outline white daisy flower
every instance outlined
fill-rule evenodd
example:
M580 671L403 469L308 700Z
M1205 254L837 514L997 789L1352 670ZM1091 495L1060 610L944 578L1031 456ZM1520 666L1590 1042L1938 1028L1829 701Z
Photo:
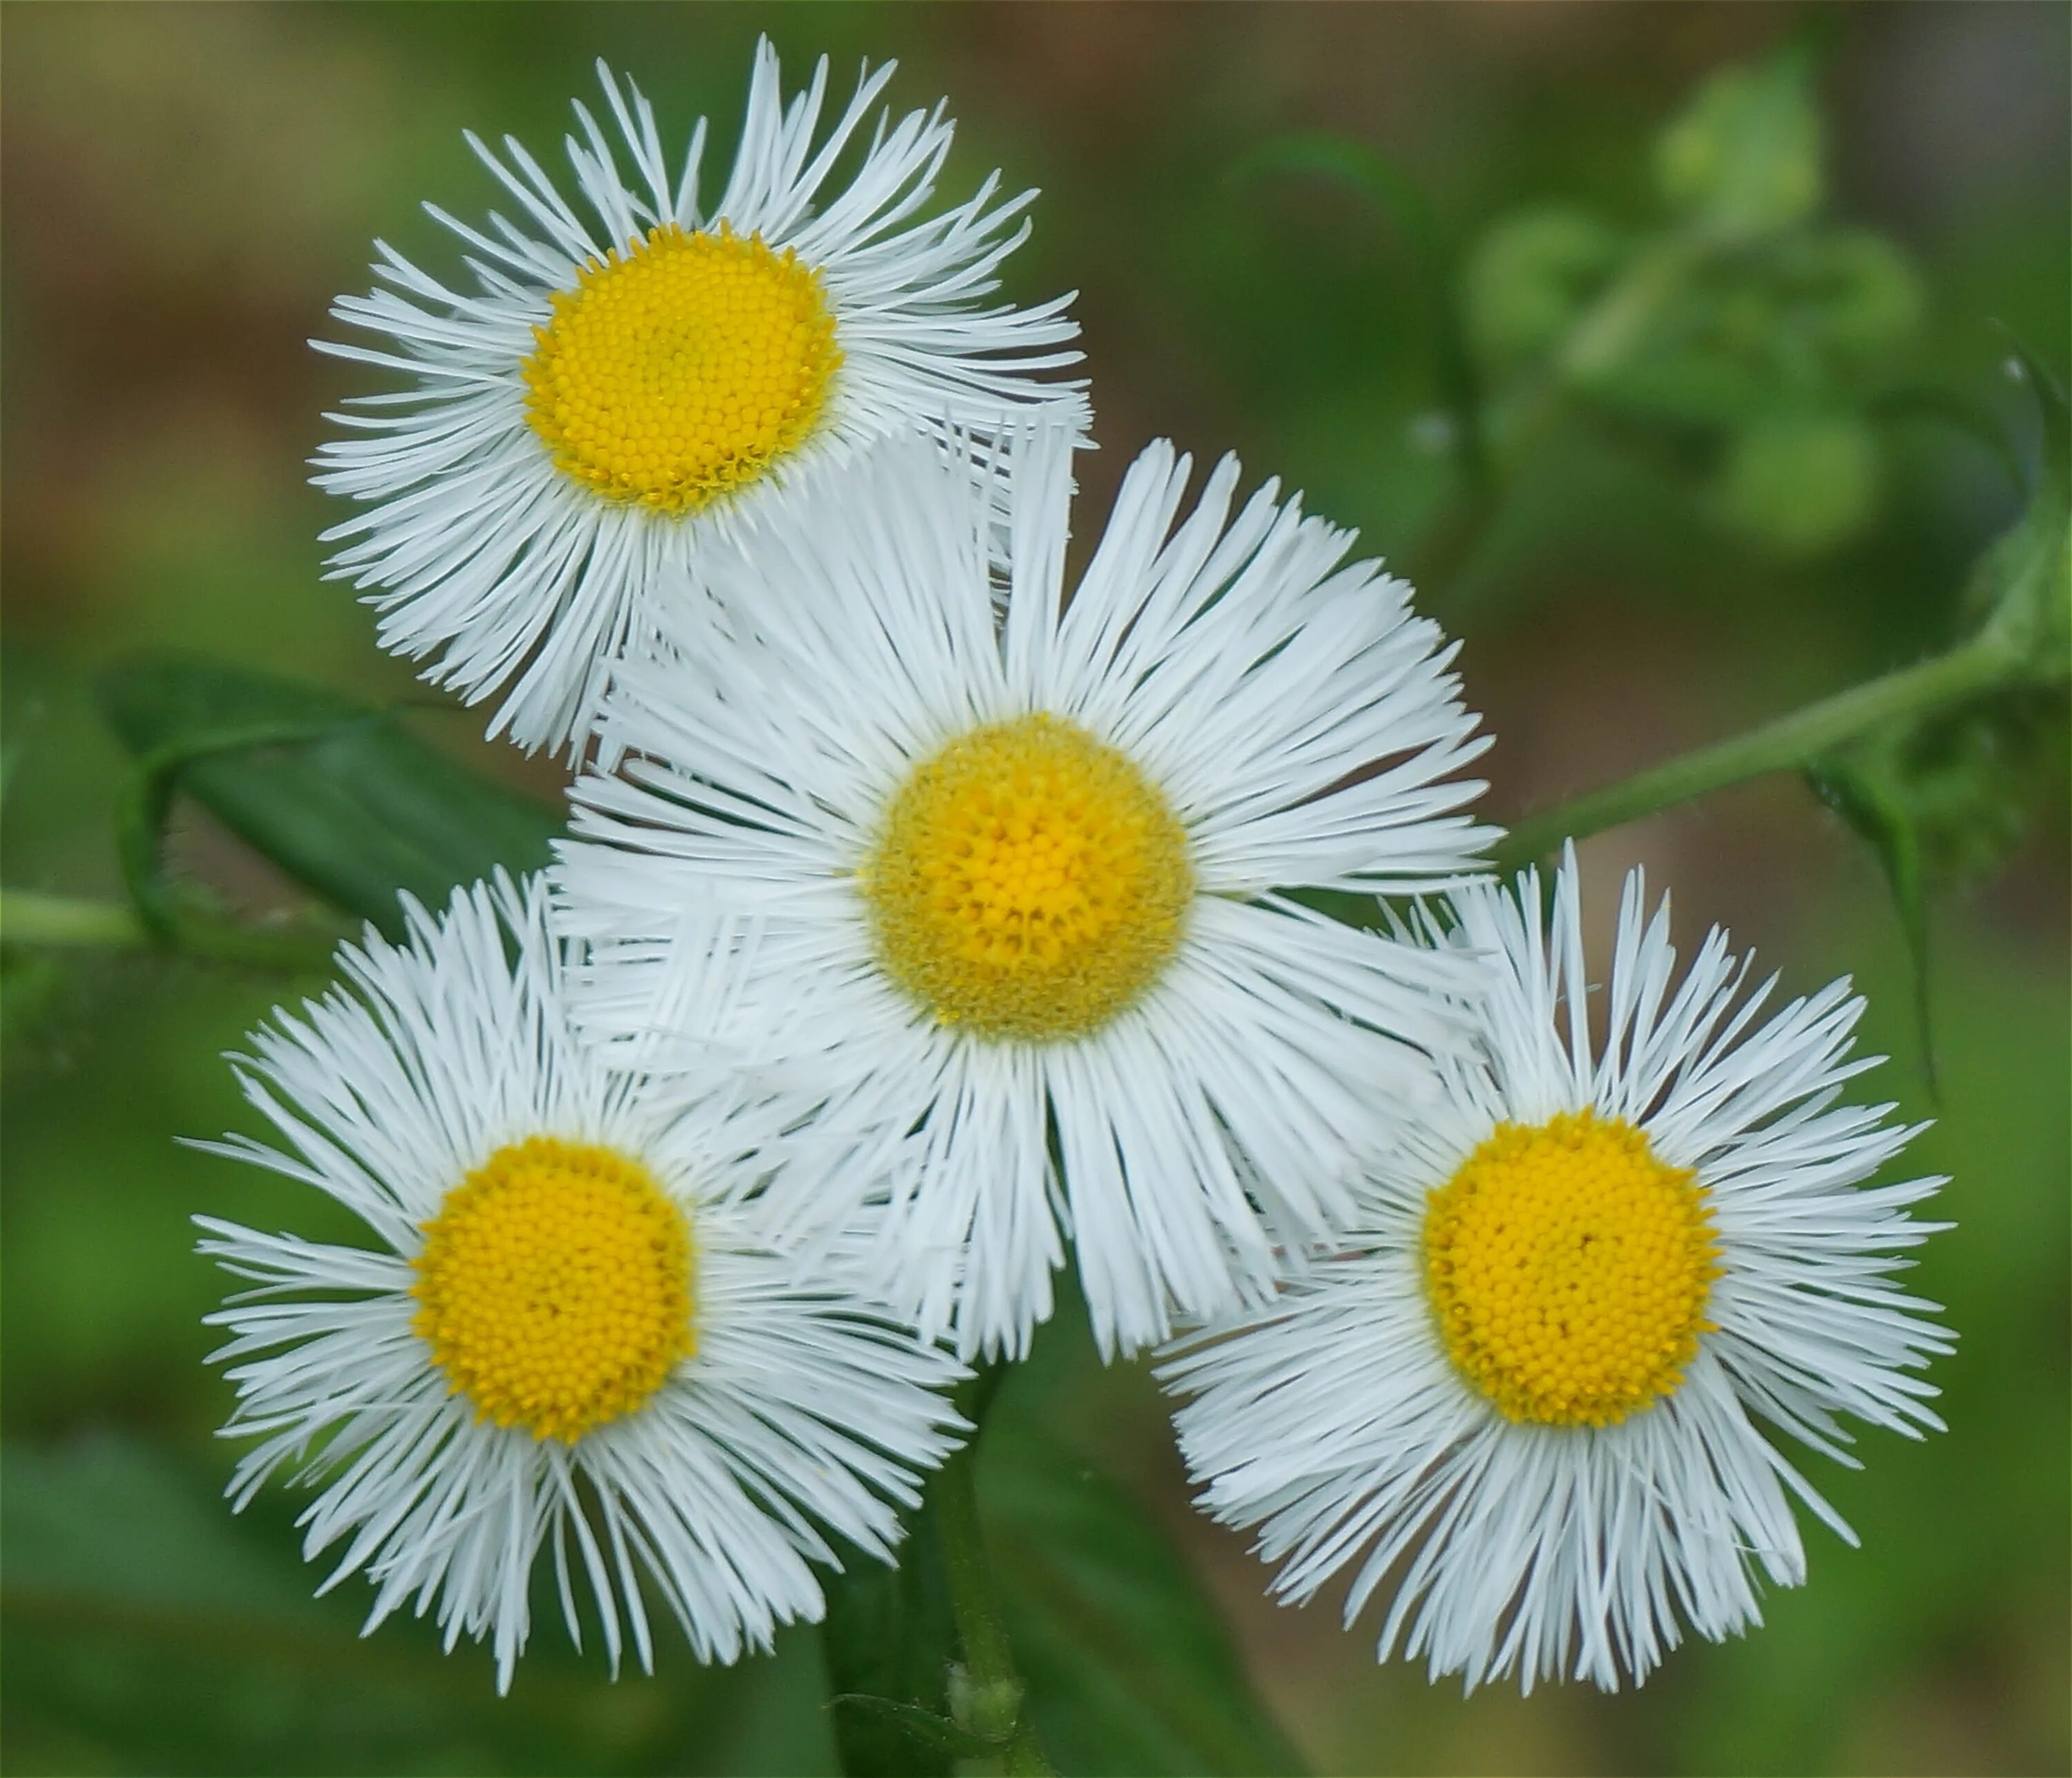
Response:
M1352 539L1264 488L1231 517L1239 465L1227 459L1177 525L1190 465L1161 442L1132 467L1100 546L1068 597L1064 569L1072 442L1061 430L1018 436L1005 606L988 574L989 492L915 443L889 443L855 469L821 518L714 572L730 633L677 659L631 665L606 713L605 743L638 755L623 778L586 778L557 883L565 927L595 943L578 1015L604 1035L644 1030L655 981L693 961L672 947L678 909L730 895L767 919L762 997L794 1010L793 1043L818 1046L825 1080L848 1083L874 1117L920 1133L921 1161L875 1214L887 1294L927 1332L953 1327L961 1351L1018 1353L1051 1307L1051 1276L1070 1236L1102 1349L1129 1351L1166 1335L1176 1309L1196 1315L1271 1291L1279 1232L1314 1235L1350 1213L1351 1159L1386 1124L1389 1094L1429 1077L1416 1047L1449 1042L1458 1018L1432 990L1470 973L1461 959L1348 928L1286 898L1289 885L1366 893L1424 887L1470 870L1491 833L1457 813L1482 787L1451 775L1481 751L1435 626L1408 613L1408 588L1368 562L1340 566ZM1345 1154L1345 1177L1315 1159Z
M378 1246L333 1246L203 1218L202 1250L253 1285L216 1315L239 1401L225 1435L255 1438L229 1488L239 1508L283 1465L323 1490L302 1517L308 1558L343 1545L325 1588L358 1571L375 1583L368 1629L407 1601L435 1609L450 1649L462 1633L492 1641L502 1690L528 1636L528 1580L548 1547L569 1631L580 1645L577 1576L591 1595L615 1672L625 1636L652 1669L644 1586L676 1615L700 1660L730 1662L784 1622L820 1618L824 1600L810 1562L834 1561L828 1531L888 1561L919 1471L941 1460L960 1422L939 1389L962 1373L947 1357L770 1247L758 1204L773 1167L802 1171L805 1188L873 1158L863 1145L784 1142L785 1105L708 1061L702 1093L679 1089L666 1119L644 1101L639 1077L610 1072L573 1040L562 1004L563 954L545 930L543 894L503 881L459 893L442 920L411 904L409 944L340 949L357 998L340 990L256 1033L240 1080L282 1146L237 1137L207 1146L319 1189L361 1217ZM703 1003L723 1000L736 947L722 931L685 986Z
M1454 896L1455 927L1436 940L1490 958L1482 1064L1449 1064L1449 1091L1419 1107L1362 1191L1362 1220L1339 1253L1289 1282L1279 1304L1218 1327L1161 1368L1167 1385L1194 1398L1175 1416L1182 1450L1215 1517L1259 1531L1258 1553L1282 1565L1273 1590L1298 1603L1354 1563L1347 1625L1379 1589L1390 1599L1379 1644L1466 1679L1585 1677L1608 1690L1644 1677L1688 1627L1712 1640L1760 1621L1755 1570L1782 1586L1802 1583L1807 1565L1790 1499L1856 1541L1757 1422L1855 1467L1842 1415L1912 1435L1939 1426L1918 1371L1951 1341L1892 1280L1905 1253L1937 1228L1906 1214L1944 1181L1864 1185L1918 1130L1886 1122L1892 1108L1840 1103L1844 1084L1880 1058L1848 1059L1862 1004L1840 980L1751 1027L1775 980L1743 997L1749 972L1715 928L1675 989L1666 904L1647 920L1639 871L1627 879L1597 1048L1590 1035L1573 854L1556 878L1551 938L1542 929L1537 875L1523 878L1519 899L1488 885Z
M713 536L770 514L805 466L892 432L954 426L983 434L1032 410L1084 419L1079 386L1040 381L1034 373L1077 361L1066 296L1029 310L980 306L1030 226L1020 216L1036 194L1001 197L995 173L960 207L923 219L954 133L941 108L865 126L894 64L865 71L854 97L818 141L828 69L824 58L806 92L784 101L774 50L759 44L741 142L726 189L709 208L698 193L705 122L697 123L680 173L672 177L649 101L598 65L609 110L632 169L627 179L605 128L578 102L581 137L565 142L587 221L514 138L496 152L467 138L521 212L476 229L428 206L467 246L473 290L451 290L380 242L373 294L339 299L334 316L386 339L379 347L312 342L321 350L410 377L409 388L358 398L331 418L356 434L320 447L315 482L368 508L331 530L332 578L351 579L381 615L380 640L472 702L503 693L489 729L525 746L581 748L615 657L643 627L651 588L690 582Z

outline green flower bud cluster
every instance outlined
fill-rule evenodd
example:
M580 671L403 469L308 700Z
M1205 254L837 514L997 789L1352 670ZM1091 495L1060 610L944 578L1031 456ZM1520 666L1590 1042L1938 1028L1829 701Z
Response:
M1904 253L1881 235L1817 222L1823 193L1823 134L1810 59L1795 50L1713 75L1660 135L1653 159L1663 216L1654 227L1626 230L1574 207L1537 208L1503 218L1478 241L1462 269L1466 337L1500 409L1552 400L1665 434L1675 447L1659 455L1693 479L1695 504L1753 548L1786 559L1816 556L1860 537L1877 517L1882 483L1880 440L1868 417L1889 368L1918 330L1924 308L1920 283Z

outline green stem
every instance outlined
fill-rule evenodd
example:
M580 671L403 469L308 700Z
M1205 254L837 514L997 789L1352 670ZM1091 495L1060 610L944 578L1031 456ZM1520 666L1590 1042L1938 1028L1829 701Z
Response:
M1495 850L1496 866L1507 875L1549 854L1565 838L1577 838L1634 820L1719 788L1776 771L1801 768L1844 742L1895 718L1919 714L1977 694L2008 679L2020 665L1997 634L1989 630L1942 655L1860 685L1730 739L1697 750L1521 821Z
M1701 232L1674 234L1638 254L1622 275L1587 310L1564 342L1556 360L1560 379L1569 386L1585 389L1618 368L1655 322L1657 315L1694 271L1719 250L1717 242Z
M944 1462L930 1491L964 1661L961 1673L953 1673L950 1700L953 1716L961 1728L1001 1744L1001 1751L993 1758L965 1762L963 1769L971 1772L1009 1774L1038 1778L1053 1772L1023 1714L1024 1687L1017 1671L985 1546L976 1487L976 1426L971 1439Z
M337 940L334 936L308 928L255 928L219 916L189 909L175 912L168 936L162 942L149 930L132 906L7 888L0 890L0 941L54 948L125 950L158 948L228 965L299 974L328 971Z
M140 920L130 906L14 889L0 890L0 940L10 943L54 947L124 949L142 948L152 941Z

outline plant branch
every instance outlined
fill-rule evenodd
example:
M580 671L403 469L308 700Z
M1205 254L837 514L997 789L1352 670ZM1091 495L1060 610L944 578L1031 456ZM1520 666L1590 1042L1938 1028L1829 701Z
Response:
M315 973L330 969L336 937L306 927L253 928L218 915L187 908L174 911L169 931L162 936L150 932L134 907L7 887L0 891L0 941L47 948L132 950L158 948L220 963L291 973Z
M15 889L0 890L0 941L48 947L128 949L144 948L153 942L141 921L130 906Z
M996 1378L983 1373L973 1381L976 1396L973 1436L944 1462L931 1492L964 1662L962 1670L952 1673L950 1701L957 1725L999 1747L998 1754L987 1759L967 1761L965 1770L1040 1777L1053 1772L1038 1745L1023 1712L1025 1690L1016 1669L983 1539L976 1487L976 1439L985 1401Z
M2016 676L2020 661L1990 628L1949 652L1831 696L1733 739L1696 750L1520 821L1494 850L1496 867L1506 875L1549 854L1565 838L1578 838L1675 806L1712 791L1776 771L1800 768L1844 743L1894 718L1922 714L1991 689Z

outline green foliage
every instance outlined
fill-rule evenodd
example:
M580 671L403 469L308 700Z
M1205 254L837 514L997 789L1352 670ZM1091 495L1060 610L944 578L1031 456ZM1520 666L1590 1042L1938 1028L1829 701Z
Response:
M1677 214L1697 225L1730 236L1754 235L1786 227L1810 216L1820 203L1823 191L1822 120L1814 97L1811 61L1803 52L1792 49L1756 65L1726 68L1707 79L1688 107L1664 130L1655 147L1655 173L1663 197Z
M47 951L33 951L11 946L0 951L0 1043L10 1047L41 1031L60 998L64 986L64 969L58 957Z
M185 790L253 848L341 912L372 923L392 940L402 932L399 891L437 907L458 887L486 875L500 864L517 873L543 866L561 821L556 812L441 754L409 732L397 714L319 688L188 656L163 654L130 658L106 670L99 684L103 712L137 763L122 836L126 875L141 913L163 933L179 916L162 864L162 832L175 790Z
M1863 737L1808 768L1814 788L1872 848L1891 892L1913 962L1922 1054L1933 1060L1928 984L1928 898L1936 886L1979 880L2000 866L2019 845L2065 751L2068 633L2072 618L2068 512L2072 512L2072 423L2064 390L2025 352L2016 360L2033 397L2045 449L2029 502L2020 521L1982 556L1957 603L1977 629L1967 645L2000 657L2004 682L1953 707L1927 710Z
M1254 148L1234 163L1230 176L1234 183L1272 175L1309 176L1334 183L1355 193L1391 220L1409 252L1412 266L1432 336L1436 389L1447 420L1452 453L1462 475L1471 484L1481 482L1486 472L1481 429L1481 397L1459 302L1459 282L1454 246L1419 182L1371 146L1324 132L1305 132L1274 138Z
M766 1761L780 1769L824 1768L828 1751L816 1698L800 1714L772 1711L778 1665L817 1687L809 1639L787 1638L783 1659L726 1674L680 1665L661 1679L611 1681L556 1650L551 1624L505 1699L496 1697L489 1657L471 1643L447 1655L428 1626L404 1617L363 1641L350 1598L312 1598L312 1571L297 1559L293 1530L274 1511L238 1520L180 1464L130 1439L95 1436L56 1445L7 1447L0 1529L6 1548L5 1732L11 1768L196 1772L731 1772ZM550 1620L559 1613L545 1597L536 1602Z
M1299 1771L1301 1764L1241 1668L1219 1613L1170 1539L1131 1492L1058 1440L1042 1403L1085 1391L1089 1370L1098 1370L1077 1293L1067 1288L1056 1317L1039 1332L1034 1354L998 1409L966 1401L966 1413L983 1420L977 1482L987 1546L1037 1743L1062 1773L1260 1774ZM861 1561L830 1577L824 1648L840 1706L834 1724L844 1771L852 1777L948 1771L952 1758L985 1751L944 1732L956 1712L958 1639L939 1545L932 1480L928 1497L911 1521L898 1569Z
M860 1764L852 1750L857 1743L840 1727L844 1772L853 1775L865 1771L913 1772L948 1771L954 1759L998 1757L1005 1750L1005 1743L964 1730L950 1718L916 1705L873 1694L838 1693L831 1699L840 1723L843 1718L861 1718L895 1732L898 1755L885 1766Z
M1622 258L1622 242L1612 228L1588 212L1564 205L1519 212L1482 234L1463 272L1467 332L1478 355L1494 367L1503 368L1544 356L1567 333L1605 283Z
M1879 461L1874 435L1867 423L1848 412L1781 412L1755 418L1732 435L1712 494L1714 512L1724 524L1780 557L1815 556L1860 533L1873 515L1878 495Z
M1922 324L1926 303L1918 272L1893 241L1868 231L1837 228L1794 237L1780 244L1774 266L1774 286L1786 326L1807 340L1817 355L1830 354L1839 366L1877 376L1891 355L1905 351Z
M841 1572L824 1576L827 1603L822 1644L836 1705L833 1728L843 1771L852 1778L906 1773L921 1778L950 1772L957 1749L927 1727L949 1720L948 1675L956 1644L956 1624L932 1508L925 1498L921 1506L903 1516L905 1534L898 1565L888 1566L857 1552L846 1552Z
M1592 424L1618 447L1638 449L1687 485L1696 510L1760 554L1788 562L1827 554L1864 537L1880 516L1885 480L1877 419L1890 406L1897 363L1910 347L1925 313L1920 282L1909 260L1891 241L1860 228L1822 226L1822 132L1811 54L1798 47L1714 74L1661 134L1655 152L1656 178L1670 214L1655 228L1620 229L1577 205L1538 206L1499 219L1486 229L1466 259L1463 298L1470 339L1488 381L1489 425L1499 472L1514 476L1563 425Z
M1135 1499L1053 1440L1010 1426L993 1430L981 1449L981 1497L1005 1612L1040 1743L1061 1771L1075 1774L1261 1774L1298 1771L1300 1762L1264 1709L1238 1663L1227 1631L1194 1575Z
M1892 729L1815 769L1892 878L1918 949L1941 885L1976 879L2062 815L2065 514L2041 493L1952 608L1963 564L2001 520L1952 459L2004 447L1951 368L1979 356L1978 317L2007 315L2042 337L2064 314L2062 204L2054 185L1996 192L1941 221L1907 208L1936 303L1912 260L1887 239L1821 214L1814 63L1796 52L1722 72L1669 125L1648 171L1607 117L1658 104L1640 53L1572 67L1526 105L1433 106L1449 119L1395 160L1320 138L1255 168L1332 179L1366 195L1405 251L1408 274L1375 281L1365 236L1337 227L1261 252L1257 212L1205 181L1257 84L1218 73L1210 37L1148 96L1143 128L1083 102L1005 130L971 64L944 82L959 95L966 165L1026 167L1046 189L1038 233L1010 270L1018 295L1083 281L1112 330L1130 304L1157 305L1150 349L1110 349L1104 413L1170 417L1192 442L1235 442L1364 529L1466 632L1471 688L1503 685L1551 757L1644 715L1615 689L1665 658L1705 660L1720 711L1846 683L1990 628L2023 687ZM183 1251L179 1212L194 1203L261 1220L272 1186L208 1176L166 1145L233 1114L216 1053L261 1012L278 986L134 957L0 953L4 1016L37 1039L8 1105L9 1428L0 1537L6 1550L1 1717L9 1770L139 1772L946 1771L947 1664L955 1652L925 1512L898 1569L857 1565L831 1593L825 1673L811 1633L781 1636L775 1658L713 1673L661 1637L658 1681L603 1678L545 1623L512 1698L419 1622L356 1635L364 1589L312 1599L289 1518L293 1498L269 1489L244 1520L212 1496L228 1463L204 1437L220 1380L200 1381L195 1304L216 1286ZM170 278L148 230L107 228L96 167L21 134L79 185L64 260L99 234L123 241L125 344L136 312L177 317L179 364L107 350L81 283L38 278L35 204L10 257L18 378L10 711L48 699L57 724L10 791L10 881L94 885L111 762L76 687L108 638L225 638L248 652L256 613L269 656L371 673L359 628L313 589L274 597L320 520L267 491L257 463L291 464L319 401L253 337L299 339L339 281L358 276L356 241L454 187L454 113L559 129L574 77L598 49L648 71L668 129L699 103L726 108L758 19L654 8L486 31L462 9L302 14L291 29L235 10L96 50L88 12L47 8L10 39L145 212L185 245L258 241L242 187L220 210L183 157L191 208L167 208L134 168L164 156L154 108L278 184L262 208L285 215L312 188L365 190L365 217L333 195L319 264L262 232L273 302L212 307L189 270ZM2058 928L2033 854L2014 895L1942 914L1936 938L1942 1120L1913 1153L1915 1168L1954 1175L1956 1229L1923 1250L1921 1282L1963 1338L1934 1380L1951 1436L1917 1447L1873 1438L1864 1471L1814 1478L1865 1535L1862 1551L1810 1536L1812 1583L1765 1600L1766 1628L1723 1648L1688 1646L1637 1698L1552 1689L1462 1698L1401 1663L1379 1670L1330 1608L1268 1611L1248 1583L1231 1615L1286 1721L1323 1769L2063 1770L2065 1039ZM1268 1770L1291 1764L1203 1597L1159 1528L1182 1508L1168 1469L1088 1456L1126 1447L1158 1412L1087 1353L1075 1360L1047 1418L1003 1404L980 1480L1044 1744L1063 1766ZM418 793L458 770L393 711L252 675L173 674L132 761L162 745L158 772L136 779L133 873L180 932L207 912L191 885L165 885L156 859L162 801L191 794L343 912L392 920L397 883L430 897L496 859L537 862L553 814L460 789ZM1905 960L1885 924L1800 860L1749 892L1801 981L1848 967L1870 997L1873 1047L1899 1049ZM814 11L771 20L787 56L832 47L931 67L1009 23L958 24L944 14ZM347 70L319 167L216 90L294 92ZM1518 689L1560 677L1557 603L1580 611L1613 696L1588 721ZM1442 551L1425 491L1486 472L1502 496ZM362 874L296 819L330 798L386 866ZM1893 38L1855 62L1860 116L1893 95ZM113 58L120 114L112 131L78 70L83 53ZM892 1706L824 1706L844 1665L890 1655L857 1689ZM1435 389L1451 450L1400 445ZM65 497L43 501L32 475L39 418ZM1022 1374L1076 1336L1069 1301ZM1696 887L1729 905L1743 891L1731 860ZM259 529L288 538L262 575L245 550ZM1089 60L1071 53L1015 65L1018 84ZM1774 821L1751 854L1770 872L1790 831ZM400 93L409 130L368 130ZM1895 9L1850 9L1868 42Z
M155 658L118 667L103 680L104 704L150 786L158 821L174 782L183 784L258 851L347 911L391 922L398 890L440 901L449 887L493 868L538 862L553 825L545 811L425 748L388 714L322 691L195 660ZM1259 1772L1293 1769L1293 1757L1249 1690L1212 1607L1186 1566L1127 1494L1036 1440L1009 1434L986 1446L987 1500L1015 1644L1028 1663L1029 1702L1041 1738L1070 1772ZM831 1724L845 1771L854 1774L944 1772L976 1748L950 1718L954 1625L931 1508L923 1504L898 1569L859 1557L833 1576L823 1648L841 1707ZM40 1526L35 1541L63 1545Z

